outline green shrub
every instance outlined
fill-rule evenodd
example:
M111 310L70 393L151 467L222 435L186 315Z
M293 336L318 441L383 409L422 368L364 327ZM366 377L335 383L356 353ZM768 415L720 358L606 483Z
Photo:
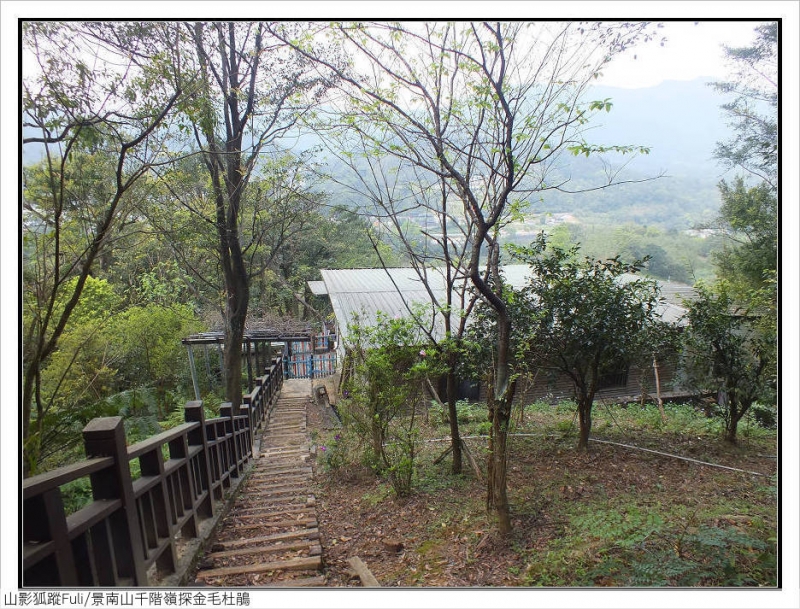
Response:
M765 429L776 429L777 425L777 409L773 406L758 404L754 404L751 408L748 414L750 415L757 425Z

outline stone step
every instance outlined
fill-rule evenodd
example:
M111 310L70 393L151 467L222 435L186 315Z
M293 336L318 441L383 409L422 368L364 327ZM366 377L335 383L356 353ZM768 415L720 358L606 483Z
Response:
M271 475L279 476L283 474L298 475L303 474L307 474L310 478L313 474L311 467L307 466L287 466L278 464L277 466L268 465L258 468L258 473L263 473Z
M287 382L258 437L258 454L247 477L247 482L222 523L204 564L195 575L199 583L209 579L211 585L241 585L241 575L264 573L257 585L281 587L305 587L324 586L327 578L319 573L322 568L322 549L316 514L316 500L311 489L313 456L308 433L307 407L311 403L310 384Z
M311 476L304 473L303 474L289 475L280 475L276 476L270 475L260 475L252 474L248 480L251 485L259 485L259 487L277 482L287 485L297 482L304 482L310 480Z
M244 547L251 544L256 544L281 540L302 539L311 539L309 540L319 539L319 530L315 528L307 528L293 531L276 533L263 536L218 542L211 547L222 546L223 549L230 548Z
M293 527L306 528L318 528L318 522L315 517L296 520L287 520L265 523L261 523L253 525L244 524L236 526L236 531L238 532L257 529L270 528L289 528Z
M217 569L202 570L197 573L197 579L206 579L231 575L262 573L270 571L297 570L321 570L322 566L322 561L321 556L314 556L310 557L304 557L287 560L247 565L217 568Z
M286 488L254 490L247 491L247 495L268 501L271 498L282 499L287 496L296 496L301 495L308 496L311 490L307 487L286 487Z
M258 546L249 548L237 549L206 554L205 558L212 560L235 557L274 553L285 551L293 551L305 549L309 549L320 546L315 540L301 540L287 543L264 546Z
M270 480L263 480L258 484L252 484L248 492L265 493L274 493L278 494L290 492L301 492L308 493L309 490L308 485L309 479L296 478L291 481L283 481L280 477Z
M286 504L306 505L308 502L308 497L304 496L301 498L294 495L278 497L272 497L260 495L253 495L252 493L248 493L248 497L246 501L243 501L242 506L255 507L253 504L264 506L272 506L277 508L280 504L281 507Z
M307 502L305 505L300 505L296 507L286 508L280 508L272 510L264 510L264 508L251 508L237 509L233 514L233 518L240 520L250 520L262 518L267 518L279 516L286 516L294 514L304 514L309 512L311 507Z

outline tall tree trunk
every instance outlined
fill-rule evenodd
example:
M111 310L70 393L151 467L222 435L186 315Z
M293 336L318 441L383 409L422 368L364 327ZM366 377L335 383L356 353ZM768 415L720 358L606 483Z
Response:
M455 366L455 355L450 355L448 359L448 369L446 377L447 396L452 452L453 458L451 470L453 474L460 474L462 471L462 454L456 404L457 400L457 390Z
M499 531L505 535L512 531L507 490L507 465L508 461L507 442L511 410L516 383L512 381L506 387L504 394L498 397L496 390L493 377L490 382L489 391L487 396L488 416L491 424L489 442L487 493L487 510L494 511L497 517Z
M242 350L249 297L245 279L244 283L239 280L237 287L229 290L227 297L225 321L225 333L224 342L225 346L224 357L226 393L226 400L231 403L232 411L237 416L242 400Z
M732 396L728 396L728 416L726 421L725 434L724 438L726 442L733 444L737 444L737 431L739 422L749 408L751 404L735 403L731 400L736 399Z
M226 294L225 336L226 398L231 404L233 413L238 414L242 399L242 348L249 303L250 290L249 279L243 258L236 220L229 212L226 240L229 263L223 266L225 276ZM238 197L234 197L232 202L229 196L229 206L238 211Z
M487 403L491 425L489 448L487 508L494 510L498 518L498 528L503 535L511 532L510 512L506 490L507 438L512 404L516 381L511 379L510 366L512 324L507 306L498 293L488 286L478 271L480 247L476 246L473 250L470 278L473 284L486 299L495 312L497 328L496 351L496 359L490 373L490 389ZM488 271L496 286L502 285L499 269L499 249L493 241L489 251ZM485 239L488 232L488 225L484 224L475 235L476 245Z
M732 445L737 443L737 423L732 420L729 420L726 425L724 440Z
M32 463L38 462L38 454L31 454L39 451L33 451L34 446L30 439L30 426L32 415L35 375L40 364L38 358L31 361L26 361L26 368L23 380L22 408L23 446L23 477L30 477L32 470Z
M507 465L508 461L507 442L514 388L513 382L504 396L499 401L491 391L488 396L488 403L489 419L491 423L489 443L487 494L487 509L494 511L497 517L499 531L504 535L511 532L510 510L507 492Z
M592 424L591 413L593 398L586 396L582 396L579 400L579 404L578 408L579 412L579 420L580 428L578 448L580 450L587 450Z
M512 404L516 381L510 381L509 366L511 321L506 310L498 311L498 332L496 374L495 385L494 389L495 397L491 432L494 438L494 447L492 452L493 470L489 483L494 488L493 495L494 506L498 521L499 530L503 534L511 533L510 511L508 501L506 483L507 458L507 441Z

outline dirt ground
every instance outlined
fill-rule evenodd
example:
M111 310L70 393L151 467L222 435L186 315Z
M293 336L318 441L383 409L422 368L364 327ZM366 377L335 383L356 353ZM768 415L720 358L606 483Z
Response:
M361 558L382 586L428 587L523 586L528 561L556 537L567 534L557 506L561 502L577 502L631 492L654 493L668 502L747 492L749 476L607 444L593 444L589 452L579 452L570 447L541 449L535 438L523 438L512 444L513 458L509 469L508 488L512 512L513 533L509 539L500 537L484 506L485 484L470 472L435 489L435 480L408 498L394 499L387 484L374 476L368 469L355 466L330 471L319 465L315 468L315 491L327 586L357 586L361 585L346 560L356 555ZM775 460L721 447L715 462L772 476L775 471ZM330 414L315 404L308 412L308 430L331 431ZM689 457L707 452L706 440L680 437L674 451ZM722 515L720 525L736 525L739 514ZM469 440L480 463L483 440ZM439 466L446 470L449 457Z

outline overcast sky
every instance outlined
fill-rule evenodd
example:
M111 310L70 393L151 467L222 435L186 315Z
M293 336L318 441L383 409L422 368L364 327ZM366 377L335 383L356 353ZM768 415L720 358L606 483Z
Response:
M665 21L661 33L667 40L662 47L657 40L641 44L631 52L618 57L607 67L599 81L602 85L629 88L652 87L665 80L691 80L701 77L710 77L716 80L725 79L730 73L724 58L723 44L732 47L749 46L755 38L754 29L760 22L720 21Z

